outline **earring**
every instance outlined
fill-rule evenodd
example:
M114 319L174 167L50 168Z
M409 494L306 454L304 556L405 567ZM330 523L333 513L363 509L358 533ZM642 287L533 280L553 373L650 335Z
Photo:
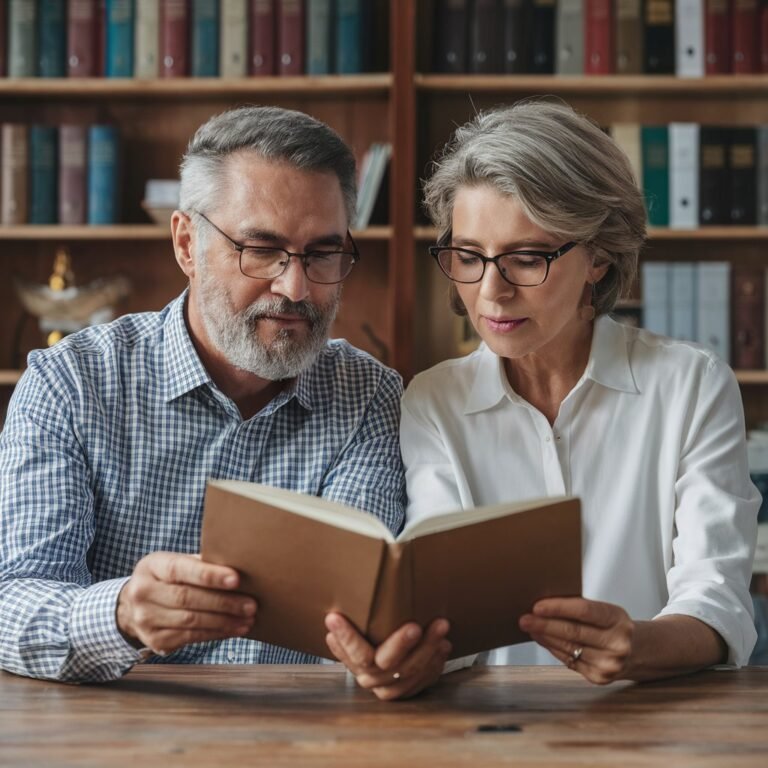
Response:
M596 313L595 307L593 306L592 302L594 298L595 285L594 282L591 286L590 302L579 307L578 314L579 319L585 322L590 322L595 319Z

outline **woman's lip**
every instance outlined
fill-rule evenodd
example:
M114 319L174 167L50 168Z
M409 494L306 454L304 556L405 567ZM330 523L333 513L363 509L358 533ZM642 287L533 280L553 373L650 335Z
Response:
M527 318L495 318L488 316L483 316L486 323L492 330L499 331L513 331L527 321Z

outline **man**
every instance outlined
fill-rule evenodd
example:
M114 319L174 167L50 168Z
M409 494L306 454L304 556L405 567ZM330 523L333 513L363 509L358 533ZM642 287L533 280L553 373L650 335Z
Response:
M189 280L189 289L161 312L133 315L72 335L49 350L33 352L13 398L0 444L0 667L27 676L73 681L115 679L143 659L181 663L307 663L318 659L244 638L258 609L254 600L238 592L238 573L231 568L204 563L197 557L205 482L208 477L254 481L319 495L371 511L395 532L402 523L404 486L397 434L401 382L396 374L342 341L326 340L339 303L341 285L358 256L347 226L355 206L355 163L349 149L329 127L303 114L280 109L248 107L215 116L196 132L181 166L180 209L173 214L171 227L176 260ZM413 692L437 675L443 659L440 641L410 625L388 640L378 661L388 664L420 662L405 675L382 667L379 694L386 699ZM341 616L328 617L340 653L359 654L366 644Z

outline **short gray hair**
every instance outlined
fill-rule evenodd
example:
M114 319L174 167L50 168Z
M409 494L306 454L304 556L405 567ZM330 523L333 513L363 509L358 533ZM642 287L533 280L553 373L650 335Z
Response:
M287 163L302 170L334 173L339 180L349 222L354 216L357 195L355 158L350 149L336 132L324 123L302 112L275 107L247 106L230 110L212 117L198 129L189 143L180 167L180 209L186 213L194 211L207 212L221 197L226 181L226 163L229 156L240 151L253 151L265 159Z
M597 265L609 264L606 274L594 287L593 304L598 315L610 312L619 298L628 294L637 272L638 256L646 237L646 214L643 199L628 159L619 146L592 121L563 102L527 99L510 106L498 107L478 114L473 120L458 128L434 164L433 175L425 182L425 206L442 242L449 236L456 193L460 188L487 185L518 200L527 217L535 224L554 235L586 245ZM452 307L461 314L465 312L452 285Z

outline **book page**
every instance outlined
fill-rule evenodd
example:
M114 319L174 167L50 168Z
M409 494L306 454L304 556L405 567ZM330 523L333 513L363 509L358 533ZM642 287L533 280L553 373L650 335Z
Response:
M468 525L505 516L510 514L548 506L572 498L568 496L555 496L524 500L519 502L511 502L469 509L463 509L422 518L406 525L403 531L397 537L398 542L410 540L426 535L454 529Z
M319 497L250 482L230 480L208 480L209 484L239 495L269 504L313 520L355 533L384 540L390 543L396 541L388 528L372 514L340 503Z

